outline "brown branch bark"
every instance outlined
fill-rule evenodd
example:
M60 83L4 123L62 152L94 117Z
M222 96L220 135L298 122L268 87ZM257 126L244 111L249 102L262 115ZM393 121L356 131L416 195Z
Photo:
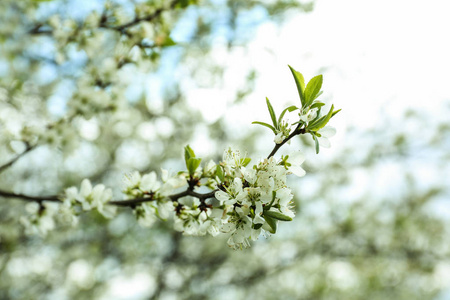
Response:
M10 198L14 198L31 201L38 202L46 201L57 202L61 202L61 201L58 196L53 195L51 196L33 196L22 194L18 194L4 191L0 190L0 197Z
M0 167L0 173L2 172L14 164L16 161L27 153L34 149L36 147L29 145L27 142L26 144L26 148L22 153L18 155L13 159L7 163L1 166Z
M178 3L178 0L173 0L168 7L162 7L156 10L151 14L143 17L137 17L132 21L120 25L114 26L108 26L106 23L106 18L104 19L105 21L100 23L99 27L105 28L108 29L115 30L127 35L128 34L124 31L128 28L136 25L140 23L140 22L147 21L149 22L159 17L163 12L167 10L174 9L176 4Z

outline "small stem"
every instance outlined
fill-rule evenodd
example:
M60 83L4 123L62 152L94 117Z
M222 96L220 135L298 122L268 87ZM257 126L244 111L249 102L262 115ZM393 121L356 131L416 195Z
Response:
M47 196L31 196L23 194L18 194L4 191L0 190L0 197L11 198L15 198L25 200L32 201L40 203L43 201L58 202L62 202L57 195ZM204 203L206 199L213 198L215 197L215 193L217 190L212 191L204 194L198 193L188 188L188 189L184 191L177 194L169 195L168 198L172 201L178 201L178 199L188 196L195 197L199 199L201 203ZM109 201L107 204L124 207L132 207L145 202L150 202L156 200L152 197L144 197L127 200L119 200Z
M102 21L99 26L103 28L115 30L123 34L128 35L128 34L125 30L128 28L138 24L143 21L147 21L149 22L160 16L165 10L174 9L175 5L177 4L178 0L173 0L170 4L168 8L166 8L162 7L154 11L154 13L140 18L136 16L134 20L124 24L115 26L110 26L106 25L106 18L102 18Z
M198 193L188 188L188 189L182 192L176 194L170 195L167 197L172 201L178 201L178 199L188 196L191 196L199 199L201 203L204 203L206 199L213 198L214 198L215 193L217 190L212 191L204 194ZM109 201L108 204L113 205L125 207L130 206L130 207L135 206L142 203L154 201L154 199L150 197L145 197L143 198L138 198L127 200L121 200Z
M285 139L279 144L276 144L272 151L267 158L268 159L276 154L277 151L287 142L295 136L298 135L307 133L305 128L300 128L300 123L293 132Z
M33 201L38 202L46 201L57 202L61 202L61 201L58 196L53 195L51 196L31 196L22 194L18 194L9 192L3 191L0 190L0 197L16 198L20 199Z
M27 142L26 144L26 148L22 153L18 155L13 159L7 163L1 166L0 167L0 173L2 172L9 167L13 165L16 161L27 153L34 149L36 147L29 145Z

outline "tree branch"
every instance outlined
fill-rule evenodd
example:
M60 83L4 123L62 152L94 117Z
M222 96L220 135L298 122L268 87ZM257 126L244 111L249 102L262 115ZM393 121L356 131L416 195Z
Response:
M178 199L188 196L190 196L198 198L202 203L207 199L211 198L215 198L215 193L217 190L212 191L204 194L198 193L188 188L188 189L182 192L168 196L168 198L172 201L178 201ZM138 205L145 202L150 202L155 200L151 197L145 197L141 198L137 198L128 200L117 200L108 202L108 204L125 207L130 206L130 207Z
M56 195L46 196L33 196L22 194L18 194L4 191L0 190L0 197L13 198L37 202L47 201L56 202L61 202L60 197ZM215 198L215 193L217 190L212 191L208 193L202 194L189 189L188 190L175 194L167 196L172 201L178 201L178 199L188 196L197 197L203 204L207 198ZM126 200L119 200L109 201L107 204L123 207L132 207L140 204L146 202L150 202L156 200L151 197L141 197L143 198L138 198Z
M164 11L174 9L179 0L173 0L168 7L163 7L159 8L149 15L141 17L136 16L134 20L123 24L114 26L107 24L107 19L106 15L102 15L100 22L99 27L107 29L114 30L126 35L131 35L125 31L128 28L136 25L144 21L151 21L155 19L161 15ZM32 35L50 35L53 33L53 29L46 29L48 28L43 29L44 24L38 23L27 32Z
M134 20L124 24L115 26L108 26L106 23L106 18L102 19L102 21L99 26L100 27L118 31L122 33L123 34L128 34L124 31L128 28L136 25L144 21L149 21L149 22L155 19L160 16L163 12L167 10L174 9L176 4L177 4L178 0L173 0L167 8L163 7L160 8L156 10L151 14L140 18L136 16Z
M0 196L2 197L11 198L15 198L32 201L37 202L47 201L56 202L61 202L61 201L58 196L54 195L50 196L33 196L22 194L18 194L4 191L0 190Z
M51 35L53 31L49 29L43 29L45 30L40 29L45 25L41 24L36 24L33 28L28 31L29 34L34 35Z
M27 153L29 152L35 148L35 146L31 146L30 144L26 143L26 148L22 153L18 155L13 159L7 163L1 166L0 167L0 173L2 172L9 167L13 165L16 161Z

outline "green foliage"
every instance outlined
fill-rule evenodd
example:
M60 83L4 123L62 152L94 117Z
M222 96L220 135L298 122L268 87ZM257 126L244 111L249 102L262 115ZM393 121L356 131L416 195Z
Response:
M323 79L322 75L318 75L318 76L313 77L308 83L304 91L304 104L303 108L306 107L310 106L313 102L320 94L319 95L322 85Z
M307 128L309 131L316 132L327 125L332 116L333 116L341 110L333 111L334 107L334 105L332 105L329 111L326 115L315 120L308 124Z
M270 217L270 218L282 221L292 221L292 218L281 213L280 212L267 210L268 211L264 211L264 215Z
M271 117L274 128L278 129L277 119L273 108L268 98L266 98L266 103Z
M305 89L305 83L303 75L299 72L294 69L290 66L289 66L295 81L299 95L301 103L301 107L303 108L306 106Z
M185 159L186 167L190 175L193 176L195 172L200 165L202 159L196 157L194 152L190 146L188 145L184 147L185 153Z
M263 216L266 221L269 225L271 229L270 232L273 234L275 234L277 230L277 221L265 213Z
M252 121L252 124L256 124L264 126L270 129L274 132L275 135L276 133L276 129L271 125L270 124L258 121L254 121L253 123Z

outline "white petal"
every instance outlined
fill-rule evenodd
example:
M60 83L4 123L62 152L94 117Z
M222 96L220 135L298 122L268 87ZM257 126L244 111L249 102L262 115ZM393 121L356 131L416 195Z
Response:
M306 173L304 169L299 166L293 166L288 169L294 174L299 177L303 177Z
M243 175L245 180L251 184L254 184L257 178L256 175L256 170L252 168L253 169L248 169L244 167L241 167L241 172Z
M152 172L143 176L141 181L140 188L146 191L154 191L158 190L160 186L160 182L157 181L157 177L155 172Z
M92 186L89 180L90 179L84 179L81 184L80 192L80 196L85 197L86 197L91 194L92 190Z
M141 176L139 172L138 171L134 171L133 173L125 175L125 184L130 187L134 187L138 185L139 185L140 179L141 181Z
M168 170L161 168L161 177L163 182L166 182L169 178L169 174Z
M222 232L226 233L236 229L236 228L235 224L227 223L225 224L223 224L221 230Z
M226 200L223 202L225 205L232 205L236 203L237 201L237 200L233 198L230 198Z
M261 202L257 202L255 203L256 207L255 214L259 216L260 212L261 214L263 210L262 204Z
M97 184L93 189L92 193L93 203L100 203L104 202L102 200L103 193L105 189L105 186L102 184ZM94 206L96 206L95 204Z
M331 144L329 140L327 139L329 138L323 137L318 137L318 139L319 145L325 148L330 148L331 146Z
M293 196L290 189L288 188L282 188L276 192L276 195L279 199L279 204L282 206L286 206L292 200Z
M105 218L109 218L109 219L114 217L115 216L117 207L112 205L104 205L98 207L99 214L100 212Z
M279 132L276 136L275 134L274 141L277 145L278 144L282 143L284 139L283 136L282 132Z
M173 203L170 201L164 203L163 202L159 202L158 205L158 212L159 216L163 219L167 219L170 215L170 213L174 210Z
M239 192L242 191L243 184L242 186L242 180L239 178L235 178L234 180L233 187L235 192Z
M77 195L78 195L78 191L76 187L70 187L65 190L66 195L66 199L71 200L76 199Z
M256 224L264 224L265 222L265 220L260 216L258 215L254 217L253 223Z
M319 132L323 137L328 138L329 138L335 135L336 133L336 129L334 127L330 126L325 126L325 127L319 130Z
M37 214L39 210L40 207L38 203L34 202L29 202L31 203L27 203L25 206L26 211L31 214Z
M260 228L256 230L254 229L252 229L251 234L251 238L253 241L257 240L261 232L261 228Z
M222 191L217 191L215 194L216 199L222 202L223 201L225 201L229 199L230 197L230 195Z
M289 157L288 161L293 165L300 165L305 161L305 157L303 153L301 151L297 151L289 155Z

